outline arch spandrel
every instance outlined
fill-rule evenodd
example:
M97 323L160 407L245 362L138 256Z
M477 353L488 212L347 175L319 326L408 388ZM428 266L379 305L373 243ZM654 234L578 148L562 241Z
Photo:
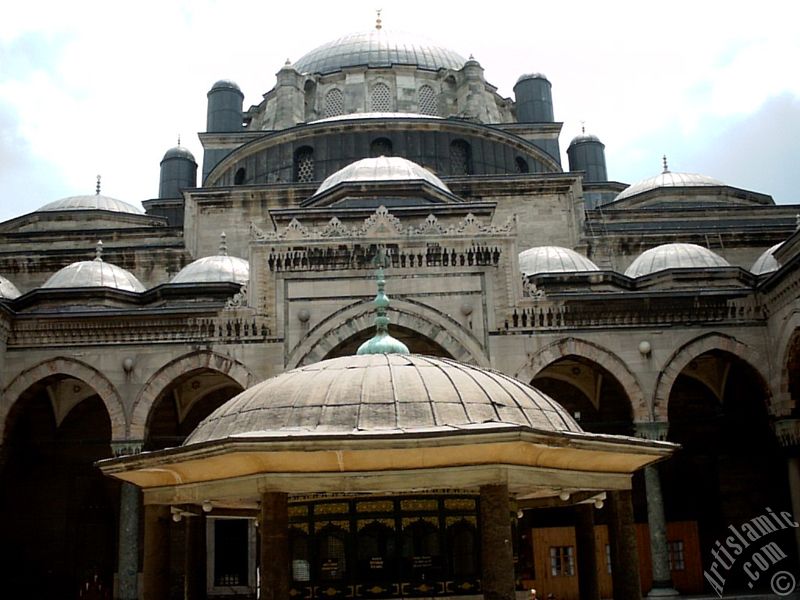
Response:
M470 332L450 317L430 307L417 303L394 299L387 312L392 324L417 332L444 349L456 360L484 367L490 366L483 344ZM290 369L322 360L335 348L350 338L366 330L374 329L374 306L370 300L350 305L330 315L326 319L314 326L302 340L290 351L286 361L286 369Z
M240 386L245 389L256 382L254 375L241 363L230 357L212 351L198 351L174 359L155 372L146 382L133 405L130 426L127 434L130 439L144 440L148 417L157 400L165 390L179 378L192 371L207 370L218 372L229 377Z
M22 394L33 385L39 381L55 375L62 375L81 380L93 389L101 399L106 408L111 424L112 441L126 439L127 422L124 404L120 395L113 383L99 371L93 367L81 361L66 357L59 357L44 361L18 374L5 389L0 400L0 440L4 439L6 431L6 425L9 413Z
M767 384L766 370L763 363L764 357L752 348L731 336L716 332L710 332L687 342L675 351L658 374L653 399L653 408L656 421L668 421L668 404L671 391L676 379L692 360L705 353L716 350L724 352L739 358L750 366L760 377L764 385L765 392L769 391ZM770 412L772 407L768 405Z
M523 366L518 369L514 377L529 384L544 369L558 360L571 356L582 358L598 365L615 377L623 389L630 403L634 421L650 421L652 417L639 381L622 360L610 350L592 342L572 337L556 341L544 347L530 357Z

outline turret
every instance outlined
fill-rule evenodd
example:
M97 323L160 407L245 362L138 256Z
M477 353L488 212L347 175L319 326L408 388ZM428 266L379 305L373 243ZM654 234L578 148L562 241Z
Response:
M584 171L584 182L603 182L608 181L604 149L604 145L596 136L583 133L572 140L567 150L570 171Z
M538 73L521 75L514 87L516 101L517 121L521 123L541 123L554 121L551 87L549 80L542 74Z
M164 199L180 198L184 189L197 187L197 164L193 155L187 148L178 145L168 150L165 154L160 164L160 171L159 198Z
M208 100L207 119L207 133L233 133L242 131L243 111L243 104L244 96L237 84L229 80L220 80L215 83L207 95ZM205 147L203 161L203 180L213 168L230 150L226 149L210 148Z
M304 121L305 115L305 98L303 88L303 76L295 70L288 59L285 64L276 75L277 81L275 92L276 113L275 118L275 129L280 130L289 128Z

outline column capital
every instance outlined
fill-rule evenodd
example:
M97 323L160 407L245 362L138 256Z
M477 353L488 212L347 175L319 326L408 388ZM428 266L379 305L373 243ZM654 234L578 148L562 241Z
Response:
M658 421L660 422L638 422L634 423L635 435L637 437L654 441L666 441L668 432L669 424L668 422Z
M800 449L800 419L794 418L777 419L773 423L773 429L780 444L784 449Z
M128 455L132 455L141 454L143 447L144 440L111 440L111 446L114 458Z

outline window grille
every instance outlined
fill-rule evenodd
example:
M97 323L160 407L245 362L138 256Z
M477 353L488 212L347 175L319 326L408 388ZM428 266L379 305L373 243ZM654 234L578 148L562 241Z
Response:
M324 110L324 116L325 118L337 116L344 114L344 99L342 91L338 88L334 88L327 93L325 97Z
M452 175L466 175L470 174L470 153L468 144L461 140L456 140L450 144L450 171Z
M419 113L426 115L438 116L439 110L436 94L430 85L423 85L418 92Z
M370 146L370 157L388 156L392 156L393 147L392 146L392 142L386 138L380 138L373 140Z
M300 182L310 182L314 180L314 163L313 150L310 148L302 148L296 153L295 160L295 181Z
M385 83L377 83L372 87L371 104L372 110L375 112L389 112L392 110L391 105L391 94L390 89Z

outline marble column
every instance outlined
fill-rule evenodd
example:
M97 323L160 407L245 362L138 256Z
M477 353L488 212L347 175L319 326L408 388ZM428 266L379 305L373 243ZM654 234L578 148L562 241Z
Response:
M184 600L203 600L206 596L206 562L207 558L206 547L206 521L205 516L201 509L197 507L198 514L194 516L189 516L183 519L185 526L184 581Z
M261 577L260 596L261 600L285 600L289 598L290 578L290 554L288 530L288 494L280 492L266 492L261 496L260 529L261 548L260 555L260 569Z
M594 515L594 504L580 504L575 507L576 519L576 542L579 596L583 600L599 600L600 596L598 577L598 567L596 553L596 545Z
M515 588L512 537L508 486L504 484L480 486L481 547L482 575L481 581L484 600L515 600Z
M170 542L170 527L171 515L169 506L153 505L144 505L144 541L143 564L143 600L163 600L169 597L170 581L170 564L169 560Z
M138 600L138 595L137 585L139 566L139 523L141 500L139 488L128 482L122 482L120 492L119 533L118 550L118 591L116 596L118 600Z
M608 492L609 536L612 567L613 595L614 600L641 600L642 596L639 570L640 570L631 495L631 491L629 490Z

